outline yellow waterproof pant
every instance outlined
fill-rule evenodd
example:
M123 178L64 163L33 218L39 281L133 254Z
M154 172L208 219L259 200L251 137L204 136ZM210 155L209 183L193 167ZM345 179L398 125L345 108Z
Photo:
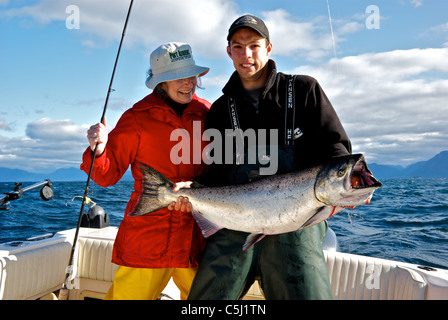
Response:
M188 296L189 291L198 267L180 268L165 268L157 269L135 268L120 266L115 275L113 283L106 295L104 300L154 300L158 298L172 277L174 282L180 291L180 298L185 301Z

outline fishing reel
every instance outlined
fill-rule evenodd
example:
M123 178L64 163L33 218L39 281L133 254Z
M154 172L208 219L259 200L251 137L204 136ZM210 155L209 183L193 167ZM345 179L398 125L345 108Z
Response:
M90 228L102 228L110 226L110 220L109 216L104 209L88 197L85 198L85 204L89 206L89 210L88 210L87 214L82 214L81 223L81 227ZM72 202L76 198L84 198L81 196L76 196L72 198Z
M25 192L41 187L40 194L42 200L47 201L51 200L53 198L54 194L52 187L52 183L50 179L46 179L45 181L41 182L22 188L23 184L16 181L14 190L12 192L4 193L6 195L0 198L0 210L10 210L10 201L16 200L20 198Z

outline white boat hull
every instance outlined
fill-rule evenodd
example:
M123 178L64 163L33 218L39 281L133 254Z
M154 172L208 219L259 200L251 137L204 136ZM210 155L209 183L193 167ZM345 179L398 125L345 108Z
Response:
M448 299L448 271L440 269L426 270L416 265L388 260L324 250L334 298L338 300L417 300ZM75 229L58 232L53 237L43 240L23 243L17 246L0 244L0 300L18 300L46 298L57 298L57 292L65 279L65 274ZM100 229L80 228L77 258L77 276L69 293L69 300L81 300L87 298L102 299L112 283L118 266L111 262L113 245L117 231L117 227L108 227ZM264 299L257 282L249 291L244 299ZM171 281L163 293L174 299L179 299L179 292Z

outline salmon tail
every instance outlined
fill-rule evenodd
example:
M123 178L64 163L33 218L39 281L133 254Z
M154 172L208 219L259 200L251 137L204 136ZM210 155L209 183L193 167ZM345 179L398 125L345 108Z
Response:
M162 203L160 195L164 191L168 189L172 189L174 184L168 179L156 170L148 165L141 163L139 167L143 176L143 190L134 208L128 215L132 217L144 215L158 210L163 208L167 206L167 203Z

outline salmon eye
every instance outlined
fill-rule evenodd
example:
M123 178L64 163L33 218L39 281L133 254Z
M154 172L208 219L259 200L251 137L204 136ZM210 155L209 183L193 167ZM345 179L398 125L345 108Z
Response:
M339 170L337 173L338 177L343 177L345 174L345 170Z

